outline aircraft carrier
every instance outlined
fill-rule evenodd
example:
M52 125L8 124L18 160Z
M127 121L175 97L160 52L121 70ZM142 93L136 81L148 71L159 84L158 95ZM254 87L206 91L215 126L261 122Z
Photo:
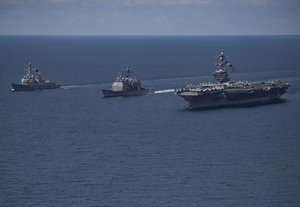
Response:
M185 99L188 103L188 108L192 109L211 108L216 107L231 106L235 106L254 105L261 104L272 103L280 101L281 94L284 94L289 87L289 83L280 80L274 81L249 82L245 81L231 81L228 72L228 68L233 67L232 64L227 61L223 50L218 56L219 60L219 63L216 63L217 68L213 75L218 83L202 83L195 85L190 84L183 88L176 90L176 94L181 97Z

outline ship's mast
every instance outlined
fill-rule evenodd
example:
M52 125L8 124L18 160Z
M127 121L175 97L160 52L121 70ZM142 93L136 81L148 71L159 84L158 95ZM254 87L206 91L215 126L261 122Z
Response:
M226 56L224 54L224 49L219 55L219 61L218 65L220 70L226 70L225 66L226 64L226 60L225 62Z
M25 73L31 75L32 73L33 66L32 63L29 62L26 66L25 71L27 72Z
M132 65L127 65L126 72L127 72L127 76L130 77L131 75L130 66Z
M218 54L219 59L219 63L216 63L216 66L220 69L218 70L225 71L226 71L226 66L228 66L232 67L232 64L227 61L226 60L227 56L225 56L224 51L223 49L219 55Z

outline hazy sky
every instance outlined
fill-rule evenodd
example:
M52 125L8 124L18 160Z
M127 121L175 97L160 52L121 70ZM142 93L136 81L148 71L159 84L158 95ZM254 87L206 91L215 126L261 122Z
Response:
M15 34L20 35L24 34L43 35L271 35L300 34L300 0L0 0L0 34Z

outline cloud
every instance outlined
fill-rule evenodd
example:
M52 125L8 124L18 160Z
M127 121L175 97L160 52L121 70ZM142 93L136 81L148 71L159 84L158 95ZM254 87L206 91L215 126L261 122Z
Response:
M153 22L156 24L166 26L171 26L172 24L172 23L167 16L156 16L154 17L153 18Z
M299 34L299 29L298 25L300 16L300 0L0 0L0 27L3 28L0 33L16 34L86 34L184 34L281 34L285 32L288 34Z
M267 5L290 4L300 4L300 0L225 0L227 1L221 0L0 0L0 4L14 5L19 4L28 4L32 3L49 4L75 4L79 5L84 4L97 5L101 4L114 5L153 5L162 6L193 5L191 4L198 5L205 5L217 3L224 4L232 3L236 4L249 5L262 6Z
M255 6L260 6L277 5L291 4L295 5L300 4L300 0L236 0L242 2L240 3L244 5Z
M8 5L22 4L33 3L37 1L35 0L0 0L0 4L5 5L5 4Z
M181 5L198 4L207 4L216 0L124 0L119 2L124 2L129 5L135 4L138 5L163 5L170 6Z
M87 2L89 3L93 3L98 4L96 3L116 4L142 4L169 5L175 5L196 4L206 4L217 0L0 0L0 4L16 4L37 3L72 3L74 4Z
M23 4L41 3L56 3L54 4L61 3L67 3L78 2L78 0L49 0L0 0L0 4L14 5Z

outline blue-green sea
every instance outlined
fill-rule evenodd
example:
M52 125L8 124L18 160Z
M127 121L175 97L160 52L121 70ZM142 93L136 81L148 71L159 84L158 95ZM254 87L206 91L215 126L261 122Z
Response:
M0 207L28 206L133 207L155 207L248 206L297 207L300 203L300 36L94 36L0 36ZM234 66L234 71L229 71L233 80L284 80L291 84L281 103L254 107L224 108L209 110L191 111L187 109L185 101L170 91L190 83L213 82L214 63L218 61L217 55L223 49L228 59ZM113 80L128 64L145 87L153 87L158 93L135 97L102 98L101 89L110 88ZM10 84L19 82L24 72L24 64L32 62L42 73L44 78L62 84L60 89L26 92L11 92Z

